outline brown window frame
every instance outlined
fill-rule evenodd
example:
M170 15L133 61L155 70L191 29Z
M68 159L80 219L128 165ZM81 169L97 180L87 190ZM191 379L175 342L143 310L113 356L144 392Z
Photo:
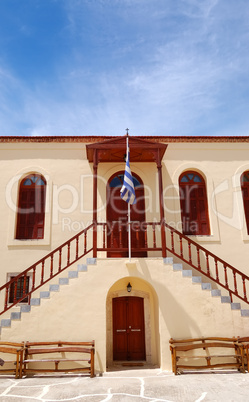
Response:
M34 173L26 176L21 182L19 188L18 211L17 215L16 234L16 239L21 240L44 239L45 211L46 187L46 181L44 177L38 173Z
M200 173L195 171L190 170L182 173L179 178L180 201L181 209L182 229L184 234L189 235L210 235L210 229L208 209L208 205L206 188L206 184L204 179Z

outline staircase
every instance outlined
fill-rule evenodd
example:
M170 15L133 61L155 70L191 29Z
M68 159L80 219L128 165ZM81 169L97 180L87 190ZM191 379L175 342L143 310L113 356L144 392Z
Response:
M39 297L35 297L30 299L30 304L25 304L18 307L20 311L15 311L10 313L10 318L6 318L1 320L0 329L0 335L2 328L7 328L11 327L11 322L14 321L21 320L23 314L29 313L33 308L41 305L41 299L49 299L52 295L53 292L59 292L65 285L69 285L71 279L78 278L80 272L88 272L88 265L94 265L97 261L93 258L87 258L87 264L78 264L76 269L68 271L67 275L62 276L58 279L58 283L52 284L49 285L49 290L44 290L40 292Z
M0 293L5 291L5 295L4 308L0 311L0 315L4 313L23 300L27 298L31 304L31 295L41 287L48 282L93 250L92 243L91 244L92 237L88 236L93 227L93 223L86 228L38 261L2 286L0 288ZM18 295L17 297L18 282L21 278L23 281L23 287L22 296ZM32 279L32 286L31 290L27 289L26 285L29 275ZM14 288L14 294L13 301L9 303L9 296L12 288Z
M74 264L73 269L62 273L59 277L54 279L54 283L45 285L40 293L36 292L28 304L15 307L15 311L12 311L9 318L4 318L1 320L0 333L3 332L3 337L8 340L8 333L12 334L12 325L14 324L14 333L19 333L19 329L23 334L25 325L29 327L34 317L40 314L42 317L44 308L48 311L43 315L52 314L48 304L44 304L45 302L50 304L52 302L52 311L56 311L53 309L57 301L52 298L56 295L61 298L67 297L70 292L72 296L76 293L75 289L78 279L82 284L86 283L93 285L96 277L92 276L92 271L88 271L90 267L96 266L95 269L99 276L104 272L101 260L99 262L94 258L87 258L86 263ZM194 273L192 269L184 269L183 264L174 262L173 256L158 260L156 266L162 266L162 271L166 269L166 273L172 271L173 275L171 281L174 281L174 275L181 274L182 279L176 278L174 286L177 287L180 281L182 286L183 282L188 281L184 288L188 289L188 298L192 293L190 280L193 286L201 290L196 290L199 300L204 298L204 304L207 303L214 305L218 312L219 308L224 313L223 305L230 306L231 313L240 314L243 320L249 318L249 309L242 308L240 303L232 302L229 296L222 295L221 289L213 288L211 282L205 282L205 278ZM152 270L155 270L155 260L148 258L147 261L148 266L152 264ZM85 273L93 277L87 283L86 277L82 278ZM57 319L57 313L61 314L60 309L60 302L57 311L54 317L55 322ZM225 313L229 317L228 310L225 308ZM213 297L215 300L214 304L212 301ZM38 314L38 309L42 311ZM126 265L123 260L122 264ZM71 285L69 289L67 285ZM87 302L85 307L87 309ZM18 326L22 324L21 328Z
M247 309L243 308L239 302L232 302L230 296L224 295L222 295L221 290L217 288L212 287L212 283L210 282L204 282L202 276L197 276L193 273L192 269L184 269L182 264L180 263L174 263L172 257L168 257L164 259L164 264L172 264L173 270L173 271L177 272L181 272L183 278L192 278L192 284L195 285L197 284L200 285L202 290L204 291L208 291L210 292L212 297L219 298L220 298L220 302L223 303L230 304L231 308L231 310L235 310L240 311L242 317L249 317L249 308Z
M164 261L171 261L174 270L181 270L183 276L192 276L192 283L199 283L203 290L210 290L212 296L221 298L221 303L230 303L233 310L241 310L241 315L245 317L249 316L249 310L242 307L240 301L245 305L249 304L247 295L249 294L249 277L186 236L164 222L166 245L166 251L172 254L184 263L184 267L190 267L191 269L183 269L182 264L173 264L173 260L168 257ZM11 321L20 319L22 313L28 312L32 307L40 304L40 300L44 298L49 298L51 292L57 292L60 286L67 284L70 278L77 277L79 270L86 270L85 265L80 265L76 271L69 271L68 276L60 279L58 285L50 285L49 291L41 291L40 297L32 297L37 290L67 269L93 250L92 240L93 236L89 236L90 232L94 231L94 225L92 224L54 250L50 253L1 287L0 292L5 295L4 307L0 313L0 315L4 313L26 298L29 300L29 304L21 306L19 311L12 312L10 318L1 320L1 327L7 327L11 325ZM17 297L17 287L19 278L24 278L23 289L23 293L21 297ZM207 277L210 283L203 282L201 276L193 276L192 271L192 267L203 276ZM31 290L26 291L26 283L28 274L32 277L32 286ZM11 285L14 289L14 299L12 303L8 303ZM159 249L156 243L156 232L154 229L153 236L153 243L154 249ZM221 295L219 288L223 288L227 293L226 297ZM217 284L219 289L212 287L211 282ZM149 249L144 248L137 251L148 251ZM101 247L96 249L101 250Z

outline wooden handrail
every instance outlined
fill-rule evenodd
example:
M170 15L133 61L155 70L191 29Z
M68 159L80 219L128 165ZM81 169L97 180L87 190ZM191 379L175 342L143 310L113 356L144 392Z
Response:
M84 256L93 250L92 243L88 247L87 237L88 231L93 228L93 223L80 232L42 258L25 270L0 287L0 292L6 291L5 295L4 308L0 311L0 315L8 310L18 303L27 298L30 299L32 293ZM18 282L20 278L24 278L24 283L22 291L22 296L17 297ZM31 289L26 290L27 277L32 277L32 285ZM9 302L11 286L14 287L13 301Z
M249 277L207 249L174 228L164 222L164 224L166 231L166 249L186 263L228 291L232 302L233 300L233 295L234 295L248 304L249 304L248 295L249 297ZM185 243L185 251L184 248L184 241ZM200 261L202 256L202 262ZM230 280L228 279L230 274Z

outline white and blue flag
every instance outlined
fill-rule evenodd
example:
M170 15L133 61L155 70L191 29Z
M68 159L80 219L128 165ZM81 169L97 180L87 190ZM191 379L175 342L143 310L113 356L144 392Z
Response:
M128 136L127 139L127 143L126 162L123 185L120 191L120 195L122 199L131 205L136 203L136 199L134 185L130 167L130 153L129 149Z

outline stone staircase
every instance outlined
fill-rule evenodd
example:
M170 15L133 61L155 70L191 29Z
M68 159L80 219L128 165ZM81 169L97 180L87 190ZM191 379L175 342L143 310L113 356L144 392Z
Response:
M31 311L32 307L36 306L40 306L42 299L49 299L52 292L59 292L61 287L69 284L71 279L78 278L79 272L88 272L88 265L96 265L96 258L87 258L87 264L77 264L77 270L64 271L63 274L67 274L67 276L60 277L57 284L49 284L49 291L40 291L39 297L35 297L30 299L30 304L24 304L17 307L20 311L12 311L9 318L5 318L1 320L0 329L0 335L1 333L1 329L11 327L11 322L15 320L21 320L22 315Z
M10 328L12 321L19 321L22 319L22 315L30 312L32 308L40 306L42 299L49 299L53 292L60 292L61 288L69 284L72 279L78 278L80 272L88 272L88 265L94 265L97 263L97 259L93 258L86 258L86 264L75 264L75 270L65 271L61 274L64 276L58 278L58 283L50 284L49 286L49 290L41 290L38 297L32 297L29 304L24 304L17 307L18 311L12 311L10 314L10 318L2 318L0 326L0 334L2 328ZM230 296L224 296L220 289L212 288L212 284L209 282L204 282L200 275L195 275L192 269L184 269L183 264L179 263L174 263L173 257L168 257L163 259L164 264L172 266L173 271L182 273L182 278L192 278L192 284L200 286L202 290L206 292L209 291L212 297L219 298L221 303L231 304L231 310L235 310L240 311L242 317L249 317L249 309L241 308L241 303L235 302L231 302Z
M164 264L171 264L173 268L173 271L181 271L182 273L182 277L185 277L192 278L192 284L198 284L200 285L202 290L205 291L210 291L212 297L219 297L222 304L223 303L227 303L231 305L231 309L234 310L240 310L242 318L243 317L249 317L249 309L245 309L241 307L241 303L237 302L232 302L230 296L225 295L227 296L222 295L221 290L216 288L212 288L212 283L210 282L203 282L203 280L201 276L197 276L194 274L192 269L184 269L183 264L181 263L174 263L173 257L164 258Z

